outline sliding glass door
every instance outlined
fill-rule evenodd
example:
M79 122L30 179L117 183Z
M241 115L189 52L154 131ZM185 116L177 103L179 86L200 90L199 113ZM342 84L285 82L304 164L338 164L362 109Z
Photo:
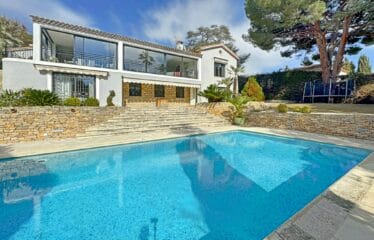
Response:
M53 90L61 99L65 99L71 97L76 97L82 100L86 99L90 97L95 97L95 76L83 75L73 74L57 73L53 73Z

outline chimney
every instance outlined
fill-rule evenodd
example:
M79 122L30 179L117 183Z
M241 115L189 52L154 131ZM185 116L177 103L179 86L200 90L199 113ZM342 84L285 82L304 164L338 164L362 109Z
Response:
M176 49L180 50L185 51L186 49L184 45L183 41L177 41L176 44Z

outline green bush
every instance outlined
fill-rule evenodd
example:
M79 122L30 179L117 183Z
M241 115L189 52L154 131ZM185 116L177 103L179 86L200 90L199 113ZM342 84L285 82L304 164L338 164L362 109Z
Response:
M234 107L234 118L237 117L243 117L243 114L245 106L250 100L247 96L240 95L228 99L228 102L232 104Z
M311 113L312 112L311 107L307 106L305 106L301 108L300 111L302 113Z
M99 101L95 98L89 97L91 98L88 98L82 102L82 105L85 106L99 106Z
M215 84L210 84L203 92L199 92L198 95L204 97L208 99L208 102L221 102L228 96L226 91L225 91L221 89Z
M19 106L22 104L21 101L21 92L18 91L6 90L1 93L0 94L0 107L10 107Z
M65 99L63 103L66 106L81 106L81 100L78 98L74 97L70 97L70 98Z
M306 106L300 107L301 106L296 106L288 109L292 111L292 112L307 113L311 113L311 111L312 111L310 106Z
M268 74L259 74L255 76L258 82L263 89L265 96L267 100L271 99L282 100L289 100L299 102L302 100L303 95L304 83L310 81L321 79L321 72L312 72L296 70L291 70L289 71L279 71ZM247 78L240 77L241 88L246 81L247 83Z
M114 90L110 90L112 91L109 91L109 96L107 98L107 106L115 106L113 102L113 98L117 95L115 95L115 91Z
M20 100L22 105L27 106L47 106L58 105L60 104L60 100L58 96L54 93L49 91L50 90L40 90L28 88L21 91L22 96L21 96Z
M263 92L262 88L259 84L254 76L253 76L249 78L242 91L241 94L248 97L252 101L263 101L265 100L265 96Z
M279 104L277 108L278 112L281 113L287 113L288 111L288 106L285 104Z

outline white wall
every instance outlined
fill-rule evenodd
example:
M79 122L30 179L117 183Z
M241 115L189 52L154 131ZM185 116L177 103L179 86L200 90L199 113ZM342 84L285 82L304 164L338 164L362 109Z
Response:
M202 51L202 69L201 76L202 80L201 91L205 90L209 85L214 84L218 84L219 81L223 79L223 78L214 76L214 68L215 58L217 58L227 60L226 68L225 70L226 74L225 78L230 76L228 69L232 66L237 66L237 60L231 55L223 48L219 47L220 48L216 48ZM208 100L204 98L202 98L204 97L199 97L199 102L205 102Z
M109 74L107 78L100 78L96 77L96 81L98 92L96 92L96 95L100 102L100 106L106 106L107 103L106 100L109 95L109 91L114 90L115 92L115 96L113 99L113 103L117 106L122 106L122 74L117 72L109 72Z
M30 60L15 61L12 59L3 59L3 89L8 89L17 91L25 88L31 88L44 90L48 90L47 73L42 74L34 68L33 62Z

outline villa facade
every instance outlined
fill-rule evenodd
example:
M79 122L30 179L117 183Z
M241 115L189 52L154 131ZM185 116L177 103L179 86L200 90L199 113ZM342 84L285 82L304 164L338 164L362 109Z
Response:
M230 76L229 67L237 65L238 56L223 44L214 44L202 47L197 51L187 51L180 42L176 48L172 48L119 35L39 17L32 16L33 24L33 47L12 49L7 52L7 58L3 58L3 89L18 90L25 88L46 89L54 92L63 99L70 97L76 97L83 99L90 97L97 98L102 106L106 106L106 100L110 91L114 90L116 95L112 102L119 107L134 103L155 103L158 99L170 103L193 104L207 100L197 95L198 91L202 91L210 84L218 84L220 80Z

